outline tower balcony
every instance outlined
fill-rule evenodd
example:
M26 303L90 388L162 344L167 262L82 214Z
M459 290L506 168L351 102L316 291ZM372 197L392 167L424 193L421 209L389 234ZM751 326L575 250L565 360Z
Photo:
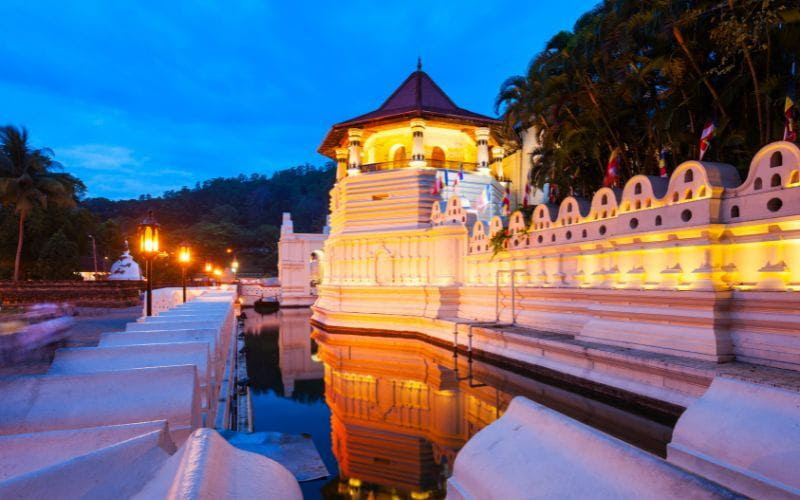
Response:
M478 172L478 163L453 161L449 160L440 160L426 159L426 167L445 169L457 172L462 168L466 172ZM359 167L360 173L369 173L373 172L412 168L411 163L412 160L396 160L376 163L363 164Z

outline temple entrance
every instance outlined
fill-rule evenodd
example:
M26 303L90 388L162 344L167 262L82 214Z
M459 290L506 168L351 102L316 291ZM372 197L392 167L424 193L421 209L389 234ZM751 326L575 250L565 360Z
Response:
M431 160L431 166L438 167L444 167L446 158L443 149L439 147L435 147L432 149Z
M406 151L404 146L399 146L394 152L392 160L395 162L402 162L406 160Z

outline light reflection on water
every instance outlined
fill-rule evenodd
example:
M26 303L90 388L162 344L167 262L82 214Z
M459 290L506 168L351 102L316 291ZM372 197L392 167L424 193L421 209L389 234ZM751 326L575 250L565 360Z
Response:
M309 432L331 473L340 477L301 484L306 497L390 498L394 496L441 497L456 453L471 436L503 414L514 395L523 395L654 453L662 454L671 434L670 422L658 423L620 409L488 363L476 362L420 340L381 336L331 334L311 327L309 309L285 309L264 317L248 309L246 322L248 371L252 386L255 431Z

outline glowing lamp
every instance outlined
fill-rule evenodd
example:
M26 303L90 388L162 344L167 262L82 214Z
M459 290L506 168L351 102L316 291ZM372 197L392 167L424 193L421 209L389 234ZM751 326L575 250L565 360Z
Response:
M213 266L210 262L206 262L205 265L204 269L206 273L212 273L213 271Z
M140 251L146 261L146 274L147 282L146 305L146 316L152 316L152 295L153 259L159 252L159 248L160 226L154 218L152 211L148 211L147 217L140 223L138 227L140 239Z
M178 259L180 263L184 265L188 264L191 260L191 251L190 247L187 242L182 242L179 246L178 255Z
M221 269L217 268L215 270L214 268L213 274L218 277L222 275L222 273Z
M182 291L183 301L185 304L187 300L186 281L186 268L191 260L191 251L189 246L187 242L182 242L179 246L178 255L178 259L181 265L182 277Z
M152 211L149 211L147 216L142 221L138 227L140 239L140 252L147 258L151 258L156 255L159 251L160 226L154 218Z

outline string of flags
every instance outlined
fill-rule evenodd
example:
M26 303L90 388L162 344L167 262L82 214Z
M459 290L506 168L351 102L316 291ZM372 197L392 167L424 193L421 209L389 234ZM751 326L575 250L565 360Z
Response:
M798 138L797 125L795 120L796 106L795 81L795 63L793 63L791 70L791 79L786 94L784 108L784 114L786 122L784 130L783 140L785 141L796 142Z

